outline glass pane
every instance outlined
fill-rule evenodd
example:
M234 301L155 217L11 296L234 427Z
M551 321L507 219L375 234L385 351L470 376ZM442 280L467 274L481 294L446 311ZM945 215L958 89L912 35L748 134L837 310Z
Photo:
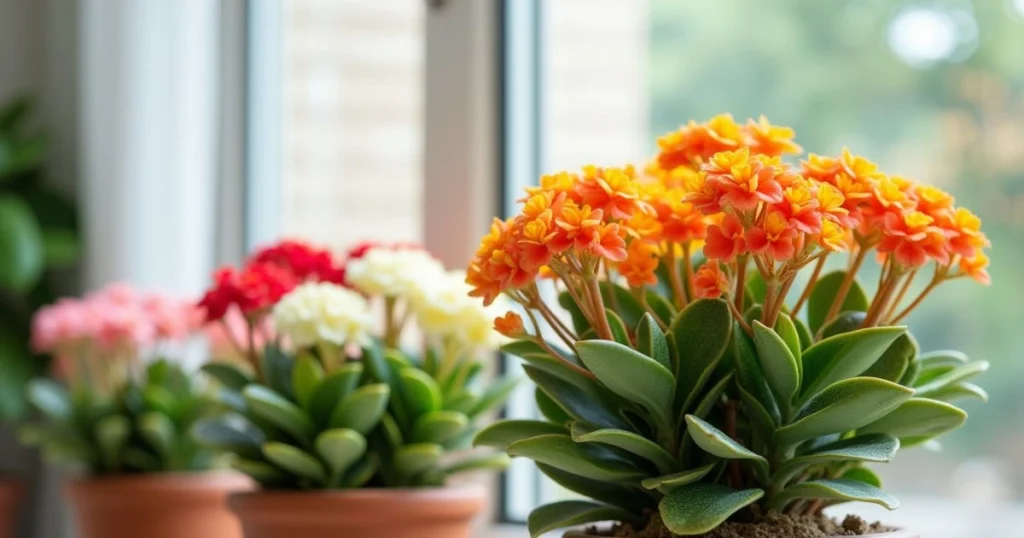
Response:
M292 0L283 3L285 32L283 121L285 146L282 178L283 235L306 238L326 245L343 248L371 237L376 240L421 240L423 64L425 2L421 0L376 1ZM373 230L366 230L365 222L373 223Z
M963 405L972 416L965 428L942 439L942 452L915 449L902 452L893 464L878 467L890 490L904 498L902 511L876 515L889 521L911 521L924 536L1014 536L1007 521L1024 513L1022 463L1024 424L1018 417L1024 398L1017 381L1024 373L1024 334L1017 328L1024 287L1022 236L1024 228L1024 118L1024 2L1014 0L966 1L836 0L831 2L732 0L710 2L585 0L545 2L543 44L544 173L591 163L609 165L644 161L653 154L655 138L693 119L701 122L726 111L743 121L764 113L774 123L794 127L798 141L809 153L836 154L845 146L878 162L883 170L943 187L985 220L985 230L993 243L992 288L965 281L945 285L908 319L923 350L958 348L974 358L989 360L996 374L981 378L992 399L989 403Z

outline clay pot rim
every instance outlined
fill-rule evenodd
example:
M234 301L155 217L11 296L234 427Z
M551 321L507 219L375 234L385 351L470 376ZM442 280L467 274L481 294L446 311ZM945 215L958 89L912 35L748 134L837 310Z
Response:
M864 535L857 536L853 538L918 538L917 534L906 529L898 529L887 533ZM563 536L563 538L609 538L588 534L582 531L568 531ZM851 538L849 537L835 536L830 538Z
M255 486L249 477L239 473L222 470L206 471L155 473L91 476L76 477L67 479L65 485L66 491L88 489L92 495L99 492L131 490L141 492L185 493L194 494L205 492L216 494L228 489L235 490L250 490Z
M383 500L419 501L425 499L456 499L475 498L486 494L486 488L481 485L466 485L414 488L362 488L331 490L290 490L258 489L251 491L231 494L231 502L261 503L271 503L278 499L317 499L325 501L340 499L377 502Z

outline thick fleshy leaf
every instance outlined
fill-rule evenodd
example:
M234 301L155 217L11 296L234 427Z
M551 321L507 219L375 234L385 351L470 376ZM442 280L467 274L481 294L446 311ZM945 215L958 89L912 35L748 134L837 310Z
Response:
M795 358L798 368L800 365L799 357L801 357L803 347L799 333L795 323L786 313L780 313L775 326L775 331L782 339Z
M515 457L524 457L575 474L588 477L592 479L616 482L629 482L643 477L645 473L616 457L611 453L593 445L575 443L569 435L548 434L524 439L510 444L507 449L509 455Z
M640 302L627 288L604 281L600 282L600 290L605 306L613 310L624 323L629 331L635 330L641 318L646 313Z
M279 468L262 461L254 460L243 458L233 458L230 463L231 467L236 470L251 477L256 481L262 484L275 483L286 480L289 476L286 472Z
M675 458L656 443L629 431L614 429L594 429L582 422L574 422L571 431L572 439L578 443L597 443L618 448L641 457L655 464L661 473L671 473L677 466Z
M813 333L817 333L825 321L825 317L837 295L841 286L848 274L844 271L834 271L820 277L816 283L807 303L807 312L808 326ZM854 279L847 295L838 312L858 311L862 312L867 311L869 303L866 295L859 283Z
M833 383L859 375L875 364L882 355L898 337L905 333L906 327L876 327L856 330L827 338L805 350L802 357L803 371L802 389L799 401L804 402Z
M201 370L226 387L238 391L240 391L252 382L251 377L239 367L233 364L222 362L210 362L202 366Z
M768 431L773 431L776 426L781 423L781 416L776 399L766 379L758 358L754 341L743 331L738 329L733 331L732 342L732 348L739 384L742 391L747 393L747 402L756 402L770 419L771 427ZM754 418L763 418L759 416Z
M844 472L840 478L846 480L858 481L878 488L882 488L882 482L876 473L865 467L854 467Z
M323 465L318 459L306 452L289 444L274 442L269 442L263 445L263 454L266 459L278 467L297 476L313 480L322 483L327 481L327 472Z
M675 315L676 311L671 302L663 296L651 290L647 290L646 294L647 304L650 310L665 327L669 326Z
M652 315L648 313L642 317L636 329L637 348L640 352L653 359L667 369L671 371L673 367L671 361L667 339Z
M358 384L363 374L363 364L354 362L343 365L322 380L313 393L308 405L309 414L316 424L326 427L334 408L352 392Z
M275 426L288 433L297 440L308 443L311 439L314 431L314 425L305 412L293 403L271 389L260 385L249 385L243 391L247 404L254 415L269 422Z
M753 321L754 341L765 377L774 393L783 413L787 416L790 411L793 400L800 386L800 372L796 357L790 348L780 335L757 320Z
M856 311L850 312L841 312L838 316L823 327L818 334L818 339L823 339L860 329L867 316L866 312Z
M0 198L0 261L0 288L21 292L29 290L38 280L44 268L45 258L43 236L38 222L29 205L19 195L3 194Z
M922 354L919 359L922 369L926 369L935 367L946 366L956 367L968 363L969 359L966 354L956 350L938 350Z
M500 471L506 469L510 461L509 457L503 453L486 453L484 454L474 454L457 459L447 464L442 470L447 475L480 470L485 470Z
M294 393L292 389L292 369L294 365L294 358L289 354L284 352L277 344L266 345L260 358L263 376L269 388L288 399L294 399Z
M380 467L380 461L378 457L370 453L369 455L353 464L345 473L341 482L342 486L346 488L358 488L364 486L374 475Z
M814 480L795 484L786 488L772 500L770 508L782 509L789 503L795 500L807 498L814 499L867 502L880 505L891 510L898 508L899 504L898 500L880 489L864 482L858 480L842 479L832 480Z
M540 506L529 514L527 524L531 538L537 538L549 532L559 529L589 523L605 521L627 521L636 523L641 522L637 515L615 507L579 500L567 500Z
M737 511L755 502L764 495L764 491L760 489L737 490L717 484L696 483L675 489L660 502L659 509L664 524L672 532L681 535L693 535L706 533L717 527Z
M331 415L329 422L332 428L349 428L365 435L376 426L387 408L390 392L389 386L381 383L360 387L338 403Z
M539 470L557 484L569 491L577 493L588 498L625 509L634 513L640 513L655 506L655 502L650 496L638 495L635 489L609 482L590 478L567 472L542 463L535 464Z
M489 446L505 450L511 444L520 440L547 434L567 434L568 430L562 425L548 422L533 420L508 419L496 422L482 429L473 439L473 446Z
M688 426L687 431L699 447L711 454L726 459L751 460L767 474L768 462L764 457L753 452L710 424L692 415L686 415L686 421Z
M656 489L666 494L673 489L694 483L699 481L709 474L717 464L711 463L699 468L682 471L662 476L645 479L641 482L644 488L652 490Z
M670 327L679 360L676 373L677 385L676 399L681 409L689 408L708 380L729 345L733 324L732 316L728 306L723 300L701 299L693 302L677 316Z
M629 331L624 321L611 309L607 309L605 311L607 319L612 335L614 341L625 346L630 346L631 342L629 336Z
M928 397L946 387L952 385L965 381L987 371L990 364L986 361L975 361L956 367L951 370L936 377L921 385L915 386L915 395L919 397Z
M751 421L753 427L762 440L767 441L771 440L778 423L759 401L742 387L740 387L739 391L744 413Z
M440 389L436 381L423 371L415 368L403 368L399 374L398 380L402 389L401 400L409 413L410 418L414 420L418 417L427 413L440 410L442 403L442 397Z
M343 428L326 430L318 435L313 443L318 456L326 463L332 480L339 480L345 471L365 454L367 446L366 438L354 430Z
M112 470L118 470L120 456L131 433L131 425L129 419L122 415L112 415L99 420L94 427L94 434L97 446L106 466Z
M258 428L242 417L237 415L228 415L219 417L206 419L197 422L192 430L193 437L203 445L233 452L249 457L258 457L261 447L266 440L263 432Z
M900 446L899 440L891 435L875 433L859 435L853 438L843 439L828 444L786 462L773 474L772 481L786 483L797 473L811 465L847 461L888 462L893 458Z
M576 348L580 358L587 367L604 385L617 394L644 407L653 418L661 425L669 424L675 385L675 381L671 372L655 360L621 344L599 340L578 342Z
M790 318L796 330L801 352L813 345L814 337L810 330L805 323L798 318L794 319Z
M882 355L877 362L861 374L866 377L875 377L889 381L898 382L902 379L910 365L916 359L919 349L918 344L910 333L906 332L895 340Z
M926 437L934 437L960 427L967 419L966 412L948 403L926 398L913 397L905 402L892 412L859 429L863 433L886 433L901 438Z
M529 365L524 365L523 369L542 391L566 413L574 419L602 426L627 430L629 426L619 414L620 403L612 398L616 395L590 379L576 373L571 383L567 378L558 376Z
M388 384L390 386L395 387L395 382L394 377L382 350L376 342L363 348L362 363L364 363L367 371L372 378L379 382Z
M155 412L146 412L138 417L137 422L138 431L150 446L158 453L166 458L176 450L179 440L173 422L165 415Z
M444 450L440 445L420 443L422 444L411 444L401 447L396 451L393 464L395 469L408 480L414 479L422 473L437 466Z
M557 403L542 390L538 387L534 388L534 396L537 407L543 417L549 421L556 424L567 424L573 420Z
M293 392L297 401L301 407L308 409L317 388L321 383L324 378L324 369L316 358L309 354L299 354L295 362L292 372L292 382Z
M980 387L974 384L966 382L949 385L931 393L930 398L941 401L950 402L962 399L975 399L984 402L988 402L988 395L986 391Z
M443 445L463 433L469 424L469 420L464 414L453 411L434 411L421 416L415 421L411 441L419 443L433 443Z
M574 331L580 335L590 327L590 323L569 292L563 290L558 297L558 304L570 314Z
M886 415L908 400L913 394L912 390L894 383L875 378L858 377L837 382L815 395L799 413L795 421L776 430L775 441L780 444L790 446L805 440L825 435L855 430L872 422Z
M722 395L725 391L733 377L735 372L730 372L723 377L712 387L705 393L690 414L699 418L704 419L716 405L720 403Z

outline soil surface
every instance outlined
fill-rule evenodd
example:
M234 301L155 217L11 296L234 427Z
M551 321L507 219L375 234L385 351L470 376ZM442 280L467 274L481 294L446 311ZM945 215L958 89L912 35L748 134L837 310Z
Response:
M794 517L773 513L759 517L750 523L728 522L708 533L693 538L822 538L834 536L856 536L888 532L894 530L877 522L870 524L857 516L849 515L841 521L823 516L798 516ZM626 524L616 525L611 531L610 536L621 538L678 538L663 525L659 515L654 514L646 527L638 529Z

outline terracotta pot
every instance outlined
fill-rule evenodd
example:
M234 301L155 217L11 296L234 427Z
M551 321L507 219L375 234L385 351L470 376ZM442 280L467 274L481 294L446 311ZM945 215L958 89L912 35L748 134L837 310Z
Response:
M854 538L920 538L920 536L912 531L903 530L900 530L887 533L866 535L861 535ZM577 531L569 531L564 534L562 538L609 538L606 536L600 536ZM833 538L850 538L848 537L830 537Z
M324 492L286 492L270 491L233 495L228 504L241 519L245 538L342 538L470 538L471 520L485 507L486 495L483 488L466 486L422 489L364 489Z
M20 482L13 480L0 480L0 538L9 538L15 535L16 527L18 519L18 508L20 501L22 491L22 487Z
M244 475L226 473L158 474L75 480L66 484L65 491L73 506L81 538L227 538L242 538L239 522L227 508L226 501L230 494L253 489L253 483Z

